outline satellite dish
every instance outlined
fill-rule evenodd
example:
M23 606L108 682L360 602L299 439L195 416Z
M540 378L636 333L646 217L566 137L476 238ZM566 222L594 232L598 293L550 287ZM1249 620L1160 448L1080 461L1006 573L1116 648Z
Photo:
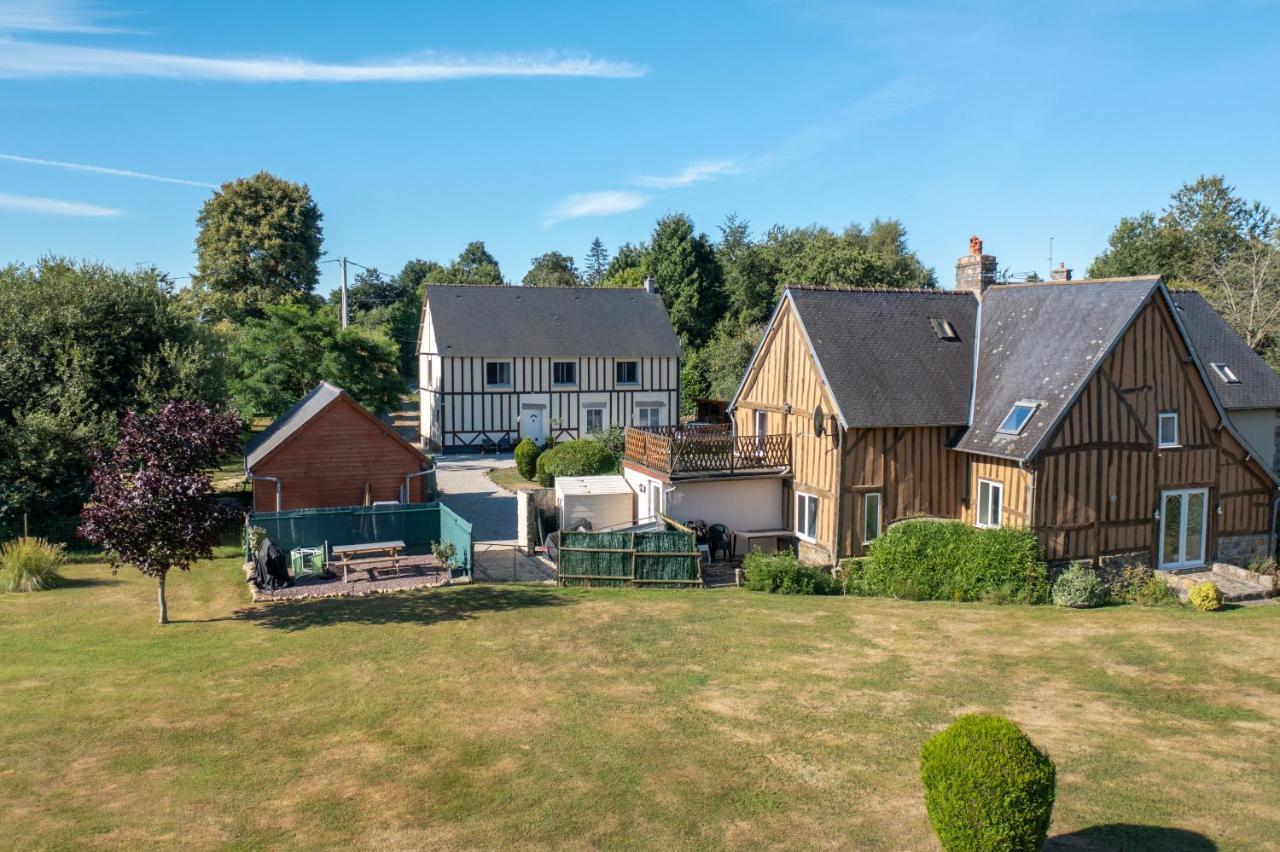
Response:
M825 434L825 416L820 404L815 406L812 417L815 436L820 437Z

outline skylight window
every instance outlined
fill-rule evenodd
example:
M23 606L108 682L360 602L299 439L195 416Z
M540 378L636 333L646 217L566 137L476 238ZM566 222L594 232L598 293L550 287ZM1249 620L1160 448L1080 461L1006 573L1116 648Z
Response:
M1241 380L1231 367L1223 363L1213 363L1212 366L1223 381L1229 384L1240 383Z
M998 429L998 433L1014 435L1020 434L1040 404L1038 401L1025 400L1016 402Z
M953 324L948 320L944 319L930 318L930 322L935 332L939 339L947 341L959 340L959 336Z

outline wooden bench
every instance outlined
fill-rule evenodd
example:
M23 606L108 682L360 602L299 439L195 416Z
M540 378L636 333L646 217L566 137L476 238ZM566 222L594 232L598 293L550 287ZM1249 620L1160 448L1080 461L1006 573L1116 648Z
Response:
M333 546L330 551L339 559L343 569L343 583L348 582L348 569L368 566L371 571L375 563L385 563L389 561L392 571L398 571L401 551L406 547L403 541L378 542ZM379 554L356 558L366 554Z

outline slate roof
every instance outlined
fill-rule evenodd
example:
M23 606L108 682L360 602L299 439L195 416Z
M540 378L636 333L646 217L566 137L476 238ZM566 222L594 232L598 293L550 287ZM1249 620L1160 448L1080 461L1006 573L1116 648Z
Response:
M660 297L638 289L433 285L426 287L426 295L440 356L486 356L490 357L551 356L681 357L681 348Z
M245 447L245 470L250 471L308 423L346 393L341 388L326 381L322 381L250 442ZM352 400L357 407L408 448L421 455L421 451L406 441L396 432Z
M1227 323L1197 290L1174 290L1171 295L1183 325L1224 408L1230 410L1261 408L1280 408L1280 377ZM1226 364L1240 378L1240 383L1227 383L1212 366L1213 362Z
M1128 279L1077 281L1067 284L998 285L988 290L983 299L973 421L956 448L965 451L1025 459L1032 455L1157 286L1157 276ZM1017 401L1032 400L1042 402L1019 435L1000 434L997 430Z
M970 293L936 290L849 290L788 288L789 293L847 427L964 425L968 420L977 301ZM941 340L929 320L948 320L954 325L958 340Z

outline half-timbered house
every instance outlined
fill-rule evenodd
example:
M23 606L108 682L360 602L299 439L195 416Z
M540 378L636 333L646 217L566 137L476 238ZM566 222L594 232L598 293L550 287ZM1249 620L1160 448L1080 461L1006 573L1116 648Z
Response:
M426 287L418 344L422 444L432 451L476 452L490 443L512 445L523 438L564 440L601 433L615 426L663 427L678 422L681 348L659 295L640 289L564 288L435 285Z
M1209 374L1220 361L1207 362L1188 333L1185 313L1212 310L1199 297L1170 292L1157 277L1071 281L1065 269L1043 284L997 284L994 261L974 238L970 254L958 261L956 290L823 290L790 288L783 294L730 406L737 436L788 435L790 451L780 507L809 561L825 562L860 553L894 520L917 515L957 518L979 526L1010 526L1034 529L1050 561L1083 560L1182 569L1217 560L1244 565L1273 551L1277 489L1271 448L1257 449L1231 421ZM1280 402L1280 378L1243 344L1231 344L1229 366L1243 406ZM1218 338L1226 325L1212 324Z

